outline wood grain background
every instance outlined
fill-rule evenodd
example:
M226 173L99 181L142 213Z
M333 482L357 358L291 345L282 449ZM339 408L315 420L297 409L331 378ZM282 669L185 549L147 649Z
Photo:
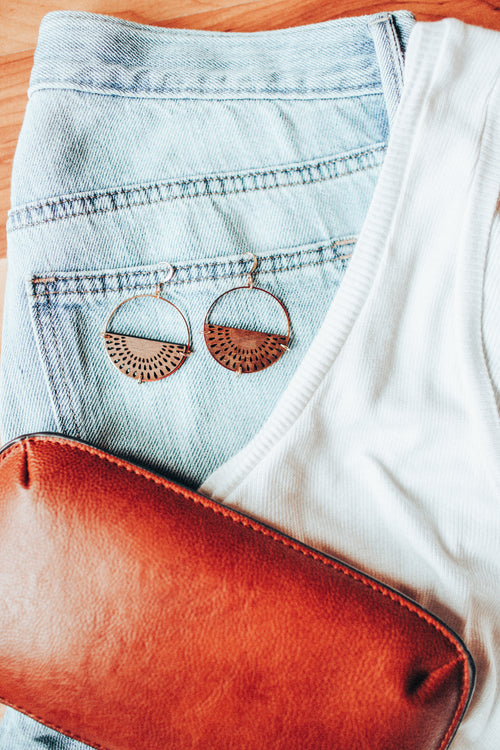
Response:
M38 3L33 0L2 0L0 6L0 140L0 317L2 306L2 292L6 266L6 246L5 223L10 201L10 176L14 152L27 100L26 93L40 21L45 14L54 10L81 10L114 16L140 23L168 27L218 30L223 31L253 31L282 28L320 22L335 18L402 9L411 10L418 21L434 21L446 17L455 17L467 23L500 30L500 4L487 0L436 0L390 3L355 0L341 0L337 2L318 0L169 0L162 3L149 0L138 0L134 3L123 0L47 0ZM0 718L4 712L0 705Z

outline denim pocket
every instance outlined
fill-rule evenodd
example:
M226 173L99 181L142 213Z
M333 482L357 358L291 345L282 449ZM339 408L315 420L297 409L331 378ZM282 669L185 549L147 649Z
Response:
M217 363L206 348L202 331L206 312L217 297L232 288L245 286L252 263L244 254L170 263L166 260L153 265L96 271L66 272L37 275L26 283L33 327L58 429L152 466L187 484L199 485L209 473L243 447L264 423L308 348L323 319L345 271L356 238L346 237L329 241L273 251L259 255L254 284L276 296L287 309L291 323L289 350L270 368L239 376ZM157 289L184 314L190 328L193 352L178 370L165 379L142 384L120 372L108 357L101 334L112 311L125 301L109 323L112 331L126 335L186 343L186 329L181 317L172 307L153 297ZM286 333L286 316L272 296L240 290L224 298L212 313L217 324L276 333Z

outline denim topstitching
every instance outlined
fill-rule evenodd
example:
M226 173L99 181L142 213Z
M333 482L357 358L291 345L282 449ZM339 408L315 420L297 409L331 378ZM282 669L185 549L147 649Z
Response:
M35 277L27 281L29 297L35 298L59 294L77 294L119 292L126 290L153 287L164 282L159 278L164 268L154 268L149 269L98 272L94 274L74 272L66 275L43 277ZM288 253L276 253L260 256L259 261L260 268L257 274L279 273L317 264L348 259L353 253L338 254L335 249L355 245L357 237L351 237L334 241L311 248ZM241 276L247 276L251 262L243 260L225 260L189 264L185 263L173 264L174 276L167 282L168 286ZM99 288L77 288L77 285L85 281L95 285L99 281ZM308 260L313 255L324 254L328 250L332 251L332 255L318 260ZM131 276L137 278L137 282L124 287L120 281L127 283ZM178 279L179 272L185 272L186 278ZM114 286L109 283L115 281ZM280 264L275 261L282 260Z
M290 96L294 99L299 99L301 95L305 97L321 95L326 98L349 98L357 96L379 95L382 91L378 83L370 85L313 88L309 87L293 89L289 87L282 89L268 87L256 88L240 86L234 90L226 86L219 88L206 86L200 87L189 87L184 85L179 87L165 86L142 86L137 89L121 85L115 81L107 87L94 85L78 80L50 78L50 82L33 84L28 91L28 98L38 91L49 90L73 90L94 95L127 96L134 98L147 98L148 96L162 98L189 99L189 94L197 94L196 98L209 99L211 95L220 98L240 98L239 94L261 94L263 99L267 96L278 95L283 98Z
M54 409L56 417L58 421L58 428L61 432L64 424L63 413L61 404L59 400L59 393L55 383L54 373L52 371L43 327L39 312L40 303L36 302L33 306L33 316L32 316L34 327L37 333L43 352L41 352L41 361L46 363L47 367L47 374L49 382L48 392L53 396Z
M71 392L68 383L64 366L54 319L50 296L47 300L47 306L49 317L51 327L59 364L61 376L69 406L72 414L74 429L77 436L81 436L76 415L71 396ZM55 378L51 378L53 386L55 385ZM47 366L50 367L49 360L47 360ZM39 312L37 308L37 315Z
M7 226L8 231L13 231L30 226L71 217L106 212L143 205L155 204L172 200L234 194L259 190L315 183L357 173L380 165L387 147L387 143L378 143L370 148L340 157L281 169L245 172L155 183L140 186L88 193L48 200L34 205L10 210ZM260 180L263 184L251 187L245 186L245 180ZM174 192L176 188L181 190L179 195L161 195L165 191ZM107 201L114 205L99 208L99 202ZM280 175L286 175L286 181L278 185L277 180ZM311 170L318 170L319 176L315 177L311 174ZM219 184L220 190L213 190L213 184ZM328 175L321 174L321 169L327 169ZM145 198L145 200L134 202L134 198ZM275 180L270 184L264 184L269 179ZM236 186L237 179L241 181L241 186ZM45 214L50 211L51 215L46 218ZM124 202L119 204L119 195ZM195 191L189 194L188 190Z
M36 299L45 296L49 296L69 294L105 294L109 292L118 293L123 291L138 290L150 288L153 289L159 285L155 282L152 282L143 284L139 283L132 286L125 286L115 289L108 288L106 289L82 290L62 290L38 292L32 294L28 294L28 296ZM197 279L185 279L181 281L173 282L168 283L174 285L200 283L206 281L226 279L234 278L239 276L244 277L248 277L248 273L230 273L226 274L210 276ZM342 261L351 258L352 253L351 253L301 264L300 268L320 265L337 261ZM298 270L295 268L282 268L278 273L283 273ZM264 271L263 274L268 273L272 273L272 271Z
M390 37L388 48L392 63L391 70L395 83L399 95L402 89L403 77L402 52L398 41L392 19L389 19L387 26L387 32Z

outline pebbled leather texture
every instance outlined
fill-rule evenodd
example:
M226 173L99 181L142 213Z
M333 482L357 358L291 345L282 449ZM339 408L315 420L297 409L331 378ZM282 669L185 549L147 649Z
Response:
M445 625L410 600L357 571L246 516L135 465L80 442L53 435L34 435L14 441L0 456L0 700L47 725L102 750L443 750L448 746L465 711L472 690L474 667L464 644Z

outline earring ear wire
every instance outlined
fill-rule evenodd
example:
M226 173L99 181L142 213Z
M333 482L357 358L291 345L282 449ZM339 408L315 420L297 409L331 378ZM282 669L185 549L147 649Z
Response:
M255 273L258 264L258 260L254 253L247 253L247 255L249 255L253 258L254 262L248 276L248 280L247 284L248 288L253 288L254 286L253 274Z

